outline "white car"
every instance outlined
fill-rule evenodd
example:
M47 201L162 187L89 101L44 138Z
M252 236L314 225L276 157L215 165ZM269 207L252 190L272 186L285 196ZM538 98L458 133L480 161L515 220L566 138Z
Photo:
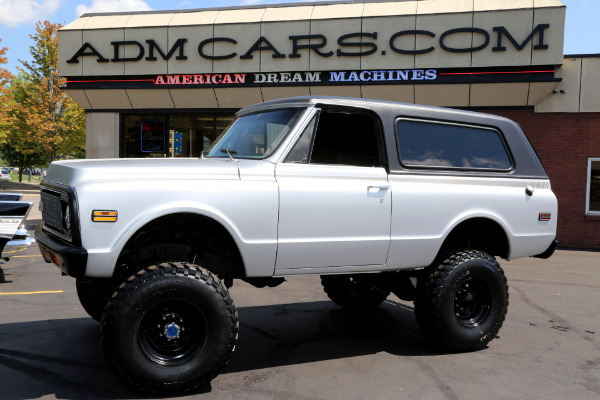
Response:
M3 180L10 180L10 170L8 169L1 169L0 172L0 179Z
M275 286L296 275L320 275L325 292L338 305L359 311L378 306L392 292L404 300L414 300L417 323L437 346L464 351L484 348L497 334L507 313L508 287L497 257L507 260L527 256L550 257L556 246L557 201L544 168L520 127L508 119L479 113L370 100L323 97L299 97L268 102L244 108L202 158L87 160L53 162L41 187L42 221L35 234L45 261L54 263L66 274L76 278L80 302L92 317L102 321L102 345L113 370L139 389L154 393L175 393L190 390L211 380L228 363L238 337L238 314L227 289L239 278L258 287Z

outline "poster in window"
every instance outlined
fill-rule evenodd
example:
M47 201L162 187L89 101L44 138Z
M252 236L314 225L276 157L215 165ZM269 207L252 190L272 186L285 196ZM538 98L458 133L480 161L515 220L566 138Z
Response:
M174 132L174 138L173 151L175 155L181 155L182 151L182 145L183 133L181 132Z
M141 151L149 153L164 153L166 148L166 121L152 120L141 120Z

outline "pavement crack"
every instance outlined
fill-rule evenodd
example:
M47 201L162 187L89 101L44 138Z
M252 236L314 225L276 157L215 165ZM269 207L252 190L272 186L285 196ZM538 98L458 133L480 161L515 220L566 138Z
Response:
M569 323L564 319L558 315L551 311L539 305L534 302L526 295L524 291L512 285L512 288L517 291L522 300L528 305L533 308L550 318L549 322L553 323L553 327L555 326L559 326L563 329L572 329Z
M581 330L572 326L568 321L551 311L537 304L530 299L523 290L518 288L513 285L512 288L517 291L522 300L528 305L550 318L548 322L552 324L550 328L565 332L570 331L577 333L582 339L593 344L596 349L600 352L600 342L595 338L589 335L593 332Z
M555 322L551 320L548 322L552 323L551 329L553 329L564 332L568 332L572 329L571 328L570 326L564 326L553 323Z

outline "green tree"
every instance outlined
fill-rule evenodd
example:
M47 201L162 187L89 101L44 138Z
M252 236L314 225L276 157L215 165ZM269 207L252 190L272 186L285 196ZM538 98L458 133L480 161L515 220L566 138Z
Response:
M34 158L32 154L41 153L45 155L45 166L60 157L84 157L85 141L85 116L82 108L73 101L60 89L64 82L58 72L58 30L62 26L45 21L36 23L36 33L30 36L35 43L30 48L31 62L19 60L23 66L18 77L12 80L11 87L13 102L13 133L10 144L16 149L20 149L25 157Z
M36 94L32 85L28 84L23 73L12 78L7 96L9 100L10 117L6 127L4 141L1 147L4 158L11 166L15 166L19 168L19 181L22 181L22 172L24 168L30 168L33 166L46 166L47 162L46 157L35 137L33 126L42 122L40 116L31 112L32 104Z
M12 104L9 93L9 86L11 81L14 77L9 71L4 68L0 67L0 143L3 143L6 137L10 119L11 106ZM0 50L0 65L6 64L7 62L5 55L8 49L7 47L2 47Z

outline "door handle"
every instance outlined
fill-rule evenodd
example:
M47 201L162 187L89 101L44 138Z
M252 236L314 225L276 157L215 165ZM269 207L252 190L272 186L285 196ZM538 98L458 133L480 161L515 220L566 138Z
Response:
M369 184L368 189L370 189L387 190L389 190L390 186L388 185L370 185Z

